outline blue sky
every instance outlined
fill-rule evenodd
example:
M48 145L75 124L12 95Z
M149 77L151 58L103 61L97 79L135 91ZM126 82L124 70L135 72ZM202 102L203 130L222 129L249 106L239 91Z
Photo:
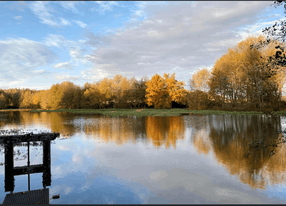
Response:
M284 19L283 6L276 8L271 5L273 1L257 1L251 2L227 1L169 2L139 1L133 2L127 1L105 2L93 1L56 1L34 2L14 1L6 2L0 1L0 89L16 88L48 89L54 84L69 80L82 87L87 82L98 81L106 77L112 78L117 74L131 78L139 79L145 75L149 78L155 74L176 73L176 80L185 81L187 90L189 80L196 69L205 67L211 68L217 59L227 52L228 48L232 47L252 34L257 35L262 34L262 29L271 25L279 19Z

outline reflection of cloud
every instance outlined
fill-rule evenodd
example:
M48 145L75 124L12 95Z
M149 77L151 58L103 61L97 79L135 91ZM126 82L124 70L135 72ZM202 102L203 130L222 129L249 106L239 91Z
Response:
M61 145L58 145L57 148L64 151L69 151L71 149L67 146Z
M168 176L168 174L164 171L158 171L156 172L152 172L150 175L150 179L155 180L159 180Z
M225 187L215 185L208 177L197 173L193 173L187 170L176 168L178 169L173 169L169 171L161 172L157 172L153 173L154 177L157 176L161 176L160 179L155 180L157 184L159 184L162 189L167 190L172 190L176 191L176 189L183 188L187 191L191 192L191 194L195 194L199 198L203 198L206 200L223 203L231 202L234 203L262 203L262 201L250 195L246 192L242 192L236 189L232 188L223 188ZM160 175L158 175L164 173L164 177ZM161 196L157 195L159 197Z
M73 188L70 187L65 184L61 185L56 185L51 188L50 189L50 193L51 195L56 194L61 194L62 192L62 190L65 195L66 195L70 193L72 190L73 192Z
M72 158L72 162L79 163L84 163L82 161L82 157L76 154L77 155L73 155Z

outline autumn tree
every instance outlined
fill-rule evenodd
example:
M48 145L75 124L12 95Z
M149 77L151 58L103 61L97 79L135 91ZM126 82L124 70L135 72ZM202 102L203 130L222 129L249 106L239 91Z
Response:
M285 32L286 21L284 20L280 20L275 22L275 24L262 30L263 34L267 36L267 40L261 41L258 43L250 45L250 48L258 49L262 49L266 47L274 41L278 42L283 43L285 43L286 31ZM272 69L274 68L278 70L279 70L280 67L285 67L286 65L286 58L285 54L281 55L283 54L286 48L284 44L284 46L278 45L275 46L276 50L274 54L267 56L268 65L272 65ZM284 14L286 14L286 1L285 0L281 1L274 1L274 4L270 4L275 6L275 8L284 4ZM276 71L284 76L285 72L278 71ZM278 104L280 105L281 100L278 100Z
M130 95L132 88L134 84L134 81L132 82L125 77L124 77L121 75L117 75L112 79L110 80L112 88L112 98L114 103L114 107L117 108L127 108L131 103Z
M207 109L209 105L209 95L207 92L209 89L209 82L211 74L211 73L207 68L203 68L201 69L197 69L197 71L193 74L191 79L189 81L190 90L187 94L186 99L187 97L187 102L188 108L192 110L203 109ZM220 91L221 95L223 93L222 91L224 84L223 77L221 76L223 78L219 78L215 79L218 81L213 81L212 84L214 90L214 87L215 88ZM213 73L213 75L219 75L222 73L218 72L217 73ZM214 93L214 91L212 90L211 92Z
M21 97L20 108L31 108L32 106L32 92L30 90L26 90L22 93Z
M20 89L14 88L10 88L3 91L7 94L8 103L8 106L11 106L19 108L20 104Z
M39 109L40 107L40 92L38 91L34 91L32 94L31 99L32 97L31 101L32 99L32 103L31 107L35 109Z
M71 109L80 108L81 96L81 91L79 86L74 85L74 83L68 81L64 81L66 82L63 82L59 85L63 93L62 99L60 104L62 108L67 109Z
M191 91L199 90L204 91L208 91L209 89L208 81L210 77L211 73L207 68L203 68L201 69L197 69L197 71L193 74L191 79L189 81L189 85L191 89Z
M111 82L107 77L101 80L102 81L97 82L97 87L101 98L99 99L99 103L101 108L106 108L109 103L111 102L112 98L112 89Z
M100 105L101 107L100 101L101 95L98 89L96 84L92 84L86 83L84 86L83 91L82 106L87 109L96 109L101 108Z
M12 96L12 106L17 107L19 108L20 104L20 90L15 89L11 94Z
M0 89L0 109L2 109L6 108L8 101L7 100L7 96L3 90L1 91Z
M154 105L155 108L171 108L172 106L172 101L178 102L182 102L185 101L186 90L183 89L184 83L182 82L178 82L180 81L175 80L175 73L170 77L168 76L170 75L165 73L163 79L160 75L156 74L152 76L151 80L147 81L146 86L147 86L146 91L146 102L149 106Z
M50 88L48 100L49 100L48 108L53 109L61 109L62 107L61 103L62 101L63 95L63 91L59 84L53 84L51 88Z
M146 91L147 87L146 84L149 80L147 76L145 76L140 79L141 80L137 80L131 85L133 85L131 89L129 91L129 98L132 103L132 106L135 107L144 107L144 109L146 105L145 100Z
M209 82L210 91L209 92L210 96L220 96L220 100L223 104L230 102L235 106L242 103L247 102L248 105L253 105L254 108L259 108L266 102L270 102L271 98L274 102L278 102L279 96L277 91L282 82L281 78L278 78L277 68L269 65L267 57L275 53L275 43L267 45L269 46L263 50L252 49L248 46L264 40L266 39L261 35L257 37L250 37L243 41L233 48L230 48L227 53L217 60L213 68Z
M43 109L48 109L50 108L49 103L50 103L49 98L50 94L50 90L43 90L39 91L40 104L40 108Z
M171 101L174 102L181 104L186 104L186 100L187 90L184 89L185 84L181 80L180 82L175 79L175 73L173 73L169 78L169 74L164 74L164 76L168 93L171 98Z
M193 91L189 91L187 94L187 101L188 109L193 110L201 110L210 109L209 106L209 102L210 102L208 97L208 93L200 90L197 90Z

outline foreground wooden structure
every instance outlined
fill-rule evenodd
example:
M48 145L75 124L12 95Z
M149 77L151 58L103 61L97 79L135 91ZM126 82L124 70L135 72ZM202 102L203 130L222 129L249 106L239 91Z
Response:
M0 136L0 144L4 144L5 152L5 192L9 192L12 194L7 194L3 202L3 205L8 204L19 204L23 201L27 204L49 204L49 197L49 190L45 187L51 185L51 163L50 142L58 137L60 133L46 133L36 134L30 133L28 134L22 135ZM27 166L14 167L14 162L13 145L22 142L28 142L28 157ZM43 141L43 164L34 165L30 165L30 147L29 143L36 141ZM14 188L15 187L14 182L15 181L14 176L19 175L23 175L28 173L28 191L13 194ZM30 174L34 173L43 173L43 189L30 191Z

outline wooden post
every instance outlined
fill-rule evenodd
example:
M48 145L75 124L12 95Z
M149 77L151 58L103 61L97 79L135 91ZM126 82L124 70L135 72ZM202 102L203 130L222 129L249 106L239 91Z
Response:
M29 148L30 150L29 145L30 142L28 140L27 144L28 142L28 160L27 165L29 169L30 165L30 157L29 159L30 155ZM28 191L30 191L30 173L28 169Z
M43 187L50 186L51 184L51 164L50 157L51 159L50 150L50 141L48 140L44 140L43 143L43 164L44 168L43 177Z
M14 190L15 185L14 184L13 167L14 167L13 156L13 143L10 141L8 141L6 145L5 143L5 192L9 192L7 191L13 192Z

